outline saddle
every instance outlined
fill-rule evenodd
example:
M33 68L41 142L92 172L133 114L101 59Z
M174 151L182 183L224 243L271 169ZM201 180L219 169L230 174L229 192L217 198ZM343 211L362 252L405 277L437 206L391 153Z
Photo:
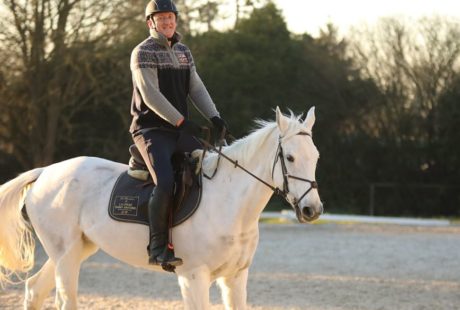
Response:
M131 156L128 170L120 174L113 188L109 202L108 212L111 218L118 221L149 225L148 216L148 202L155 185L146 165L140 153L135 145L131 145L129 149ZM172 226L177 226L192 216L197 209L201 200L202 190L201 184L202 180L201 173L196 174L195 169L198 160L193 159L190 154L175 154L172 159L174 170L175 183L172 222Z

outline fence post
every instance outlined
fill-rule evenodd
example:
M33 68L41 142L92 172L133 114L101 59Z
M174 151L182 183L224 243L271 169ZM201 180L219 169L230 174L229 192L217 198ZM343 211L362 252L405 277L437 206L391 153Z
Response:
M374 215L375 197L375 185L374 183L370 183L369 188L369 215L372 216Z

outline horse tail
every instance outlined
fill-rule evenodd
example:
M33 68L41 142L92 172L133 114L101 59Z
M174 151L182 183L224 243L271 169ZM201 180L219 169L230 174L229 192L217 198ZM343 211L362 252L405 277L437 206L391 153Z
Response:
M19 274L30 270L34 264L34 258L35 242L30 224L24 219L21 212L24 205L25 197L33 182L37 180L44 168L38 168L24 173L4 184L0 188L0 286L4 286L5 283L13 283L10 278L14 275L19 276Z

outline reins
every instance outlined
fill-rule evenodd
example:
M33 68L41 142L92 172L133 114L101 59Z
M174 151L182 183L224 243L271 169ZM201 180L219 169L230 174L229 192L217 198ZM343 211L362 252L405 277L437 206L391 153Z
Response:
M202 174L208 179L212 179L215 175L217 172L220 159L222 157L234 165L234 168L239 168L274 191L275 193L279 195L282 191L278 188L271 185L245 168L239 164L237 160L232 159L226 155L221 151L222 145L220 145L218 149L213 145L207 141L203 139L200 139L201 143L203 143L206 148L203 152L202 156L204 159L204 154L205 154L207 150L211 150L217 153L218 155L218 159L217 163L216 168L212 174L213 175L209 176L205 174ZM204 163L202 159L201 164Z
M226 133L224 129L220 138L219 148L217 148L209 142L210 140L210 129L206 127L202 127L207 133L207 139L203 139L199 138L200 142L205 146L204 150L202 154L201 165L202 165L207 150L211 150L217 153L218 157L216 167L211 176L202 173L208 179L212 179L217 172L221 157L222 157L234 165L234 168L239 168L266 186L272 190L277 195L289 202L287 196L289 193L289 183L288 179L290 178L310 183L310 188L306 190L302 196L294 201L293 203L297 208L297 204L313 189L319 188L317 182L291 175L287 171L286 163L285 162L283 149L281 145L281 136L279 139L277 154L273 164L272 173L272 179L277 161L280 160L283 177L283 190L273 186L239 164L237 160L233 160L222 152L222 147L225 142ZM306 135L311 137L311 134L304 132L300 132L299 135Z

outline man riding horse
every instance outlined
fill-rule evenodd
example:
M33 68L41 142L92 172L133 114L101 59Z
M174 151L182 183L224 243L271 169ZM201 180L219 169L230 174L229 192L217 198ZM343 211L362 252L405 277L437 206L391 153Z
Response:
M198 74L189 48L180 41L181 35L176 32L178 11L172 0L153 0L148 3L145 12L146 21L150 31L150 36L134 48L131 55L131 68L133 84L133 93L131 107L132 121L130 129L133 139L143 158L151 175L156 177L156 185L149 200L148 211L150 234L148 250L149 264L177 266L182 265L182 259L174 256L173 251L168 250L168 221L173 198L174 176L171 160L174 153L191 152L202 147L196 137L200 132L200 127L189 119L187 100L191 101L212 123L219 133L227 129L225 121L221 118L208 92Z

